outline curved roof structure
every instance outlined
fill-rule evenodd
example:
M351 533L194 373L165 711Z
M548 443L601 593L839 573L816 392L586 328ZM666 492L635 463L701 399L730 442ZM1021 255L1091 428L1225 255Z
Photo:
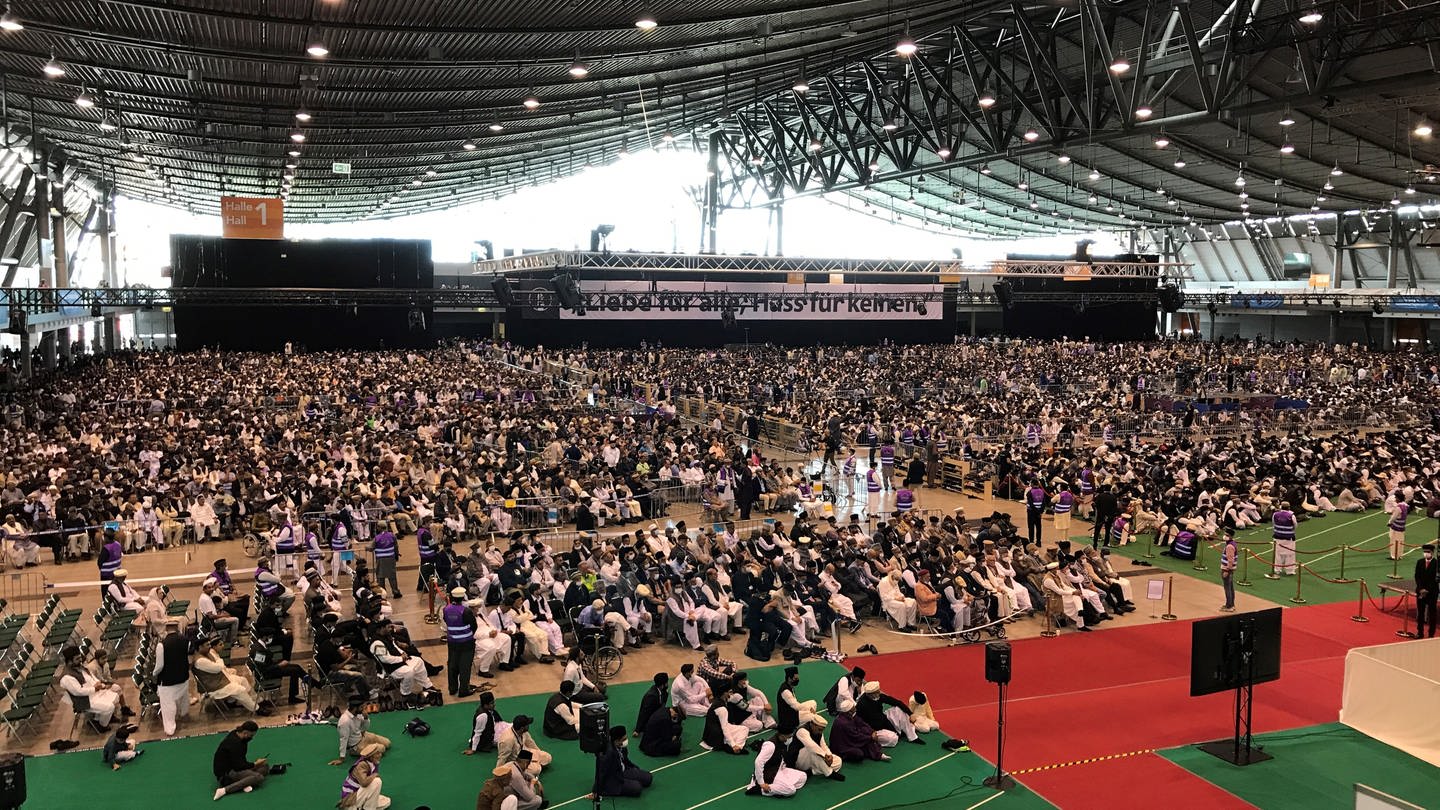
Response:
M214 213L221 194L286 195L289 219L324 222L404 214L491 198L653 145L715 152L714 205L758 205L802 194L844 192L909 218L979 235L1022 236L1075 228L1182 227L1263 215L1387 208L1398 197L1423 201L1439 192L1440 139L1423 133L1440 122L1440 1L1192 0L1171 5L1137 0L942 1L695 0L690 2L522 2L512 0L11 0L0 46L5 131L63 152L68 170L126 195ZM914 43L914 53L896 53L901 40Z

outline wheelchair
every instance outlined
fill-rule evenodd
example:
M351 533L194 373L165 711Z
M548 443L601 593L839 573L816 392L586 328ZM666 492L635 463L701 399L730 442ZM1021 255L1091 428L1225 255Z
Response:
M580 665L587 677L598 685L602 685L614 679L623 666L623 657L618 649L609 644L607 630L581 627L578 621L579 607L570 614L570 625L575 637L575 644L581 655Z

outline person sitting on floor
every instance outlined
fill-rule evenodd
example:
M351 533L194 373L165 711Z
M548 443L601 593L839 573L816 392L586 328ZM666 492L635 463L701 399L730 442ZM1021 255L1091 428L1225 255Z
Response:
M653 774L640 768L631 761L626 750L628 745L627 730L624 725L610 727L609 731L610 741L597 763L597 780L600 796L619 796L638 797L644 789L653 783Z
M542 720L542 731L547 738L565 741L573 741L579 739L579 705L573 701L574 683L570 681L562 681L559 687L559 691L551 696L547 703Z
M755 761L752 777L747 793L751 795L759 795L784 798L793 796L807 783L808 773L792 767L798 756L798 745L794 738L795 729L788 727L779 727L773 737L763 743Z
M861 696L857 703L857 711L861 717L877 734L882 746L891 748L897 744L902 735L910 742L923 745L925 741L920 738L909 718L910 714L908 707L893 697L881 692L879 681L867 681L863 687Z
M112 770L119 771L123 763L130 762L144 753L129 736L139 730L137 725L126 723L118 727L107 741L102 751L102 758L104 763L110 765Z
M681 667L680 675L671 682L671 703L682 710L687 716L695 717L706 716L713 702L712 691L704 680L695 674L695 664L687 663Z
M829 742L831 750L846 762L857 763L867 760L880 761L890 761L891 757L883 752L877 732L869 726L856 714L856 702L851 699L843 699L839 704Z
M743 723L745 713L743 707L732 703L730 699L732 693L727 688L715 694L715 698L705 716L705 723L701 745L705 750L722 751L734 754L742 754L750 731Z

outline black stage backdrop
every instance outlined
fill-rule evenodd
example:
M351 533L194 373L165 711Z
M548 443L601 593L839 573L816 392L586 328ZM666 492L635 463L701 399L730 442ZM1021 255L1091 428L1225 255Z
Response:
M1088 338L1107 341L1141 341L1154 339L1156 330L1156 282L1152 279L1093 279L1085 281L1068 281L1055 277L1011 277L1017 300L1003 312L1003 331L1006 336L1044 338ZM1099 303L1086 298L1091 295L1108 292L1147 293L1145 300L1120 303ZM1026 293L1061 293L1067 297L1062 301L1031 302L1022 300Z
M429 240L326 240L310 241L256 240L177 235L170 238L174 287L227 288L372 288L425 289L433 287L434 268ZM176 307L174 317L178 347L183 350L211 347L253 350L279 350L287 341L310 349L402 347L417 347L432 344L433 312L422 308L425 330L411 330L410 308L228 306L224 307Z

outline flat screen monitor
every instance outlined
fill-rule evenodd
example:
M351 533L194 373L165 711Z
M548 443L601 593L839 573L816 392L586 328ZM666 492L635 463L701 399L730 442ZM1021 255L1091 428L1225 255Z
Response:
M1244 684L1246 675L1243 653L1247 648L1252 651L1251 682L1257 684L1279 679L1281 667L1281 608L1231 615L1195 622L1192 626L1192 648L1191 697L1236 689Z

